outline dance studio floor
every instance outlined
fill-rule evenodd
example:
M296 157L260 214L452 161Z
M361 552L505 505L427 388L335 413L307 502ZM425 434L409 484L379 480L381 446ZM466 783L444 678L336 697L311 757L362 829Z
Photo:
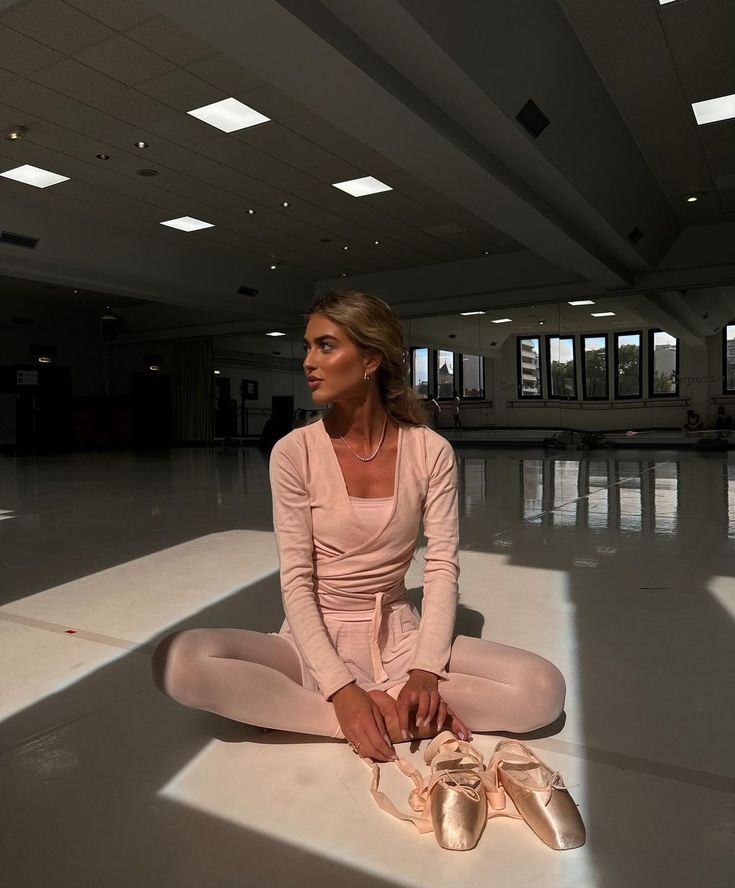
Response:
M528 740L546 762L560 770L585 819L589 842L578 851L552 852L521 821L491 820L476 851L452 853L376 808L369 794L369 769L341 742L271 733L177 706L151 687L149 659L155 640L176 629L198 626L238 626L275 631L282 617L266 466L258 450L182 450L160 455L117 453L0 460L0 847L4 884L26 888L236 888L271 885L281 888L491 886L495 888L637 888L643 886L723 888L733 883L735 835L735 709L735 455L651 450L545 454L541 449L472 449L460 448L462 572L458 630L537 651L559 665L568 680L566 718ZM386 765L385 788L405 808L408 783ZM420 587L420 556L409 574L409 589ZM476 745L489 754L497 738L478 735Z

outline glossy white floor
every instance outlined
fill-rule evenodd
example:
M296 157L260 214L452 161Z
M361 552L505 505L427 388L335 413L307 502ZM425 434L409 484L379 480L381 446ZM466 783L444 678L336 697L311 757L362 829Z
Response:
M170 456L107 454L0 461L0 787L0 850L8 886L74 888L297 886L441 886L470 885L604 888L723 886L732 885L735 806L733 682L735 637L735 455L632 451L545 455L540 450L461 450L462 574L458 629L538 651L558 664L568 679L567 719L529 740L543 758L560 769L581 809L590 836L584 849L560 853L549 850L520 822L492 820L475 852L452 854L376 808L369 795L369 770L340 742L273 734L176 706L151 687L148 658L155 640L174 629L193 626L245 626L265 631L277 628L281 615L266 466L258 451L176 451ZM400 775L386 771L385 787L404 801L408 785ZM489 754L496 740L480 735L476 743ZM418 559L409 585L421 584Z

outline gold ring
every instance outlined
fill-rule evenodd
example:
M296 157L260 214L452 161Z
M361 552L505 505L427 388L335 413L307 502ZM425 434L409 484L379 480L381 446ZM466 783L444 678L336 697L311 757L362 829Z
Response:
M356 744L351 741L348 740L348 744L354 753L359 755L360 742Z

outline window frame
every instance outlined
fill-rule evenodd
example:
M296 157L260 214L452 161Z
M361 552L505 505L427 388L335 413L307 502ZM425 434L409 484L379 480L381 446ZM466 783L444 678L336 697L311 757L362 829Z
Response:
M474 357L479 359L480 363L480 376L481 396L464 396L464 361L465 353L460 353L454 356L459 358L459 385L455 387L460 394L461 401L485 401L485 359L483 355L467 355L467 357ZM455 381L457 375L455 370Z
M580 334L580 353L583 401L606 401L610 400L610 388L609 377L610 365L609 356L610 352L608 332L598 334ZM595 339L603 338L605 342L605 392L604 396L591 396L588 394L586 358L586 352L585 343L588 338Z
M542 349L542 337L539 335L525 335L517 334L516 339L517 390L519 400L543 400L544 385L542 368L543 364ZM535 395L523 394L523 380L521 354L521 342L525 340L534 340L538 340L539 374L539 394Z
M450 349L446 348L438 348L429 350L434 352L434 358L433 362L434 376L435 383L433 389L437 401L441 400L446 401L452 400L453 395L443 396L439 395L439 357L441 352L451 353L453 357L453 368L452 375L453 379L452 386L452 390L459 390L457 383L457 377L458 375L456 367L457 363L457 353Z
M432 349L427 346L411 346L409 356L410 360L409 369L409 375L411 388L417 398L421 401L428 401L432 390L431 383L431 355ZM427 351L427 386L428 390L426 395L421 395L417 393L415 388L414 361L415 351L424 349Z
M613 332L614 356L614 364L613 368L614 376L614 399L628 401L639 400L643 400L642 372L643 372L643 330L630 330L628 331ZM619 338L625 336L632 336L636 334L639 338L639 358L638 381L638 394L634 395L621 395L620 390L619 357Z
M650 399L667 398L679 398L680 356L680 339L660 328L650 328L648 331L648 396ZM675 386L673 392L659 393L654 393L654 337L656 333L663 333L674 338L676 345L676 356L674 374Z
M562 401L579 401L578 395L577 374L578 367L577 350L577 334L546 334L546 357L547 387L548 389L547 400ZM552 339L567 340L572 340L572 358L574 366L574 372L573 376L574 386L574 394L570 396L558 395L554 395L552 382L551 359L551 352L550 345Z

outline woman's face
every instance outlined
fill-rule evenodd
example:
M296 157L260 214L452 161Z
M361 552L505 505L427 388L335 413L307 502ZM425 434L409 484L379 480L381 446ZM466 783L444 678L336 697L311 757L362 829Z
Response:
M361 353L342 327L320 313L310 317L304 336L305 355L303 365L314 401L319 404L332 403L349 398L364 397L367 385L364 379L365 372L373 373L380 362Z

